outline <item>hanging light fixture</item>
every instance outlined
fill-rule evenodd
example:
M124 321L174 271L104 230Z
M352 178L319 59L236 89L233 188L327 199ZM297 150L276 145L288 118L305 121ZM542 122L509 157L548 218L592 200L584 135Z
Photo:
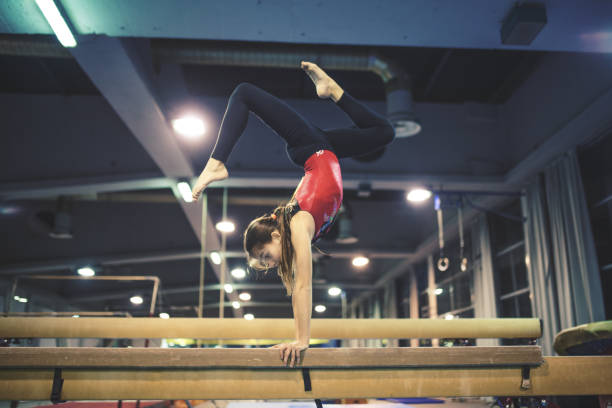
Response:
M340 244L346 245L351 244L358 242L358 238L353 234L352 227L352 215L350 209L346 203L341 205L338 215L338 230L339 228L338 236L335 241Z
M417 135L422 129L421 124L413 109L413 100L411 88L411 79L408 74L401 70L397 70L398 75L386 84L387 88L387 117L394 128L396 138L403 138Z

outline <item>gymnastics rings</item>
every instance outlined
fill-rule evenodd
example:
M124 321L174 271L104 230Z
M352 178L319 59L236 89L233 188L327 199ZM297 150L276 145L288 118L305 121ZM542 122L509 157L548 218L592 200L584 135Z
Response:
M446 271L449 267L449 261L448 257L440 257L437 263L438 270L442 272Z

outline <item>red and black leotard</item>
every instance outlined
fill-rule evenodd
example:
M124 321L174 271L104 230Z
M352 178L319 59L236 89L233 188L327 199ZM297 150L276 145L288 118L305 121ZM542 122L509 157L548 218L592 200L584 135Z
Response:
M313 241L319 238L328 230L340 207L342 200L342 182L338 158L357 157L380 149L394 139L394 129L385 117L369 109L345 92L336 103L352 120L356 126L328 129L320 129L294 110L286 103L250 83L242 83L236 87L230 98L211 157L225 163L248 122L249 112L253 112L283 138L287 144L287 152L290 158L296 165L305 167L305 174L294 195L298 205L296 211L303 210L308 211L315 219L315 233Z
M305 174L298 186L294 194L293 198L297 203L294 213L300 210L306 211L311 214L314 219L315 225L315 233L312 241L315 241L327 232L334 221L342 202L343 195L342 180L340 166L336 155L332 152L328 150L319 150L309 157L306 161L304 166Z

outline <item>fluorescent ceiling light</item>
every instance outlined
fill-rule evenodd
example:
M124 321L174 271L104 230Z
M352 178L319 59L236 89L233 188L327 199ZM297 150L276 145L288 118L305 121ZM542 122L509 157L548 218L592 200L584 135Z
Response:
M71 317L75 318L79 318L81 316L77 314L76 314Z
M82 267L77 270L77 272L80 276L87 277L91 277L95 275L95 271L90 267Z
M199 118L195 116L189 115L176 119L172 121L172 125L175 131L181 135L193 138L201 136L205 133L206 129L203 121Z
M193 201L192 192L190 185L186 182L180 182L176 185L182 197L185 202L189 203Z
M233 222L226 220L225 220L218 222L216 225L216 229L222 232L229 233L234 231L235 230L235 226Z
M319 313L321 313L325 312L326 308L326 306L322 305L316 305L315 307L315 311Z
M437 295L441 295L443 293L443 289L441 288L436 288L434 292Z
M340 288L336 287L331 287L330 289L329 287L328 294L331 296L336 296L340 295L342 291Z
M233 292L233 286L230 284L225 284L224 287L225 292L228 293L228 294Z
M254 315L249 313L250 314L245 314L244 317L246 320L252 320L254 319Z
M169 317L170 317L168 313L165 313L163 312L159 314L159 317L163 319L169 319Z
M239 309L240 307L240 303L237 301L233 301L232 303L232 307L235 309Z
M413 202L421 202L426 200L430 198L432 194L431 191L419 188L415 189L412 189L407 195L407 200Z
M68 26L61 15L53 0L36 0L36 3L54 32L61 44L65 47L75 47L77 43Z
M244 301L248 301L251 300L251 295L249 293L245 292L244 292L239 295L239 298Z
M245 270L242 268L236 268L231 271L231 275L235 278L237 279L241 279L245 278L246 274Z

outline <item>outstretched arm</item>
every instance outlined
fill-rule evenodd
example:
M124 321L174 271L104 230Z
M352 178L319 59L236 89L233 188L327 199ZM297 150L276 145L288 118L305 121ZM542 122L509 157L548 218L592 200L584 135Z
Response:
M308 230L308 218L306 216L298 218L294 223L292 219L291 238L295 256L295 285L292 297L292 301L295 323L297 341L303 345L308 346L310 338L310 323L312 307L312 264L311 241L312 235ZM301 212L308 216L313 225L312 216L305 212Z
M310 214L304 211L300 211L291 219L291 238L295 256L294 260L295 280L292 296L292 302L296 333L296 342L281 344L273 347L280 349L280 356L284 363L292 367L300 363L301 353L308 348L310 337L310 323L312 307L312 263L311 240L314 235L314 219Z

